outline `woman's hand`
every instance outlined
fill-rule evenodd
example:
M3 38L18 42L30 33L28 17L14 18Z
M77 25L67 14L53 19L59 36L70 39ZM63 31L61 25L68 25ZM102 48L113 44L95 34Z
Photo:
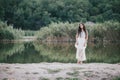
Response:
M84 43L84 47L86 47L86 43Z
M85 48L87 45L87 40L86 38L84 45Z
M76 40L75 44L78 45L78 42Z
M87 45L87 41L85 41L84 46L85 48Z

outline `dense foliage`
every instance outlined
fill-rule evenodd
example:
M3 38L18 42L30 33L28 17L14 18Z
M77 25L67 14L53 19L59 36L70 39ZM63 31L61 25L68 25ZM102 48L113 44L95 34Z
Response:
M19 39L23 37L25 35L23 30L19 29L14 29L12 25L6 25L8 24L0 21L0 40L8 40Z
M39 29L43 26L46 26L52 22L80 22L80 21L84 22L88 21L97 22L102 22L106 21L111 20L119 21L120 23L120 0L0 0L0 20L5 21L7 21L8 24L13 24L15 28L28 29L35 30Z
M41 28L37 33L38 39L43 40L52 40L50 41L56 40L60 40L60 41L62 40L66 41L67 39L67 41L71 40L75 40L75 36L78 28L79 23L71 23L67 22L65 23L59 22L61 23L53 23L48 26ZM116 41L120 40L119 33L120 35L120 23L118 22L110 21L106 21L108 22L100 23L88 23L88 21L85 25L89 34L88 33L89 37L89 40L93 40L100 41L107 40L108 43L109 39L111 41Z

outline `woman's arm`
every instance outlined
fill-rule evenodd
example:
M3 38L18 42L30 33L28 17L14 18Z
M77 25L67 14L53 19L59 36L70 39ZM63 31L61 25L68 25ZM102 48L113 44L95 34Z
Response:
M78 34L78 33L76 33L76 40L77 42Z
M84 46L87 46L88 38L88 31L86 31L86 34Z
M88 31L86 31L86 36L85 40L86 38L86 44L88 40Z
M78 40L77 42L78 38L78 33L76 33L76 44L78 44Z

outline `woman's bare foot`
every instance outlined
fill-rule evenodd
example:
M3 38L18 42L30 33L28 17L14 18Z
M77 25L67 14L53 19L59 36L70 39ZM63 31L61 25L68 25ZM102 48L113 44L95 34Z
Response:
M77 61L77 64L82 64L82 61Z
M82 62L81 60L80 64L84 63Z

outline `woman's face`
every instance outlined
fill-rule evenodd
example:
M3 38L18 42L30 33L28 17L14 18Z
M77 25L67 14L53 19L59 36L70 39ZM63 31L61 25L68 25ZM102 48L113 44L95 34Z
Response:
M83 25L81 24L80 23L80 28L83 29Z

